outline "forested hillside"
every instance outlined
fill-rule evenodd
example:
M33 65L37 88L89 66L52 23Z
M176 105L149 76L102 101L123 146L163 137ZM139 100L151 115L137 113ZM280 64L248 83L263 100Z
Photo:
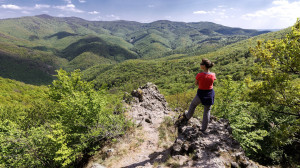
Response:
M77 69L83 70L96 65L106 65L119 63L131 59L150 59L164 57L175 54L197 55L210 52L216 49L266 32L261 31L227 27L209 22L189 23L165 21L158 21L150 23L142 23L126 21L114 21L110 22L98 21L89 21L74 17L64 18L54 17L46 15L37 15L39 16L0 20L0 55L1 63L0 76L6 77L22 81L33 84L41 84L50 83L55 69L63 68L70 71ZM35 76L39 76L39 81L28 74ZM31 66L30 70L23 67Z
M262 40L267 39L271 40L284 38L290 30L288 27L288 29L261 35L226 46L211 52L197 56L193 56L186 54L175 54L161 58L149 60L130 60L122 62L123 63L107 66L101 65L97 65L83 71L84 77L87 80L94 80L97 87L101 87L102 85L106 85L110 88L115 87L128 91L140 84L149 81L157 84L162 89L166 89L167 92L172 93L180 87L182 91L188 89L193 85L194 77L199 71L200 69L199 65L202 58L210 58L216 65L214 69L220 79L224 78L228 75L231 75L234 80L243 80L246 76L250 74L253 67L255 58L250 54L249 47L254 47L258 40ZM128 87L127 90L124 86Z
M200 70L199 64L204 57L216 63L212 70L218 76L215 83L216 99L211 114L217 117L228 119L233 131L233 136L241 145L248 157L264 165L278 165L282 167L296 167L300 165L299 142L299 114L300 88L299 82L300 54L299 40L300 24L298 20L293 27L270 33L227 27L208 22L190 23L159 21L151 23L143 23L123 21L105 22L92 22L77 18L61 18L44 15L39 16L0 20L0 100L0 167L78 167L92 154L106 143L113 142L116 137L121 136L134 128L124 115L121 99L127 96L124 92L129 92L148 82L155 83L167 99L170 107L180 112L185 111L196 93L194 82L195 76ZM195 117L202 117L202 106L196 110Z

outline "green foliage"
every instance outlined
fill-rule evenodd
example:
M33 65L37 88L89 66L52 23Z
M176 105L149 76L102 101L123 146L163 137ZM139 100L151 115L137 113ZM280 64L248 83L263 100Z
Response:
M0 161L3 166L8 167L39 167L43 166L48 167L52 167L65 166L71 163L74 159L71 155L73 151L67 147L67 142L66 135L62 128L62 125L58 123L54 125L48 125L37 127L33 127L26 132L24 131L11 121L6 120L3 122L1 122L1 130L0 134L1 146L1 151Z
M271 38L281 38L289 29L278 32L274 32L255 37L250 40L246 40L226 46L216 51L201 55L195 56L181 54L177 54L157 59L144 61L145 60L130 60L114 65L107 66L99 65L89 68L83 71L84 79L89 80L94 80L96 87L99 88L103 85L108 86L109 89L127 91L131 92L130 88L134 89L143 83L150 82L154 83L160 87L161 91L165 94L176 94L176 92L180 93L193 87L194 78L199 71L199 65L203 57L208 58L215 62L216 64L213 70L217 75L218 79L225 78L226 75L232 75L234 80L243 80L246 75L250 75L254 64L254 58L250 55L248 47L254 46L257 39L261 39L266 37ZM218 81L214 84L218 86ZM180 88L180 92L176 91Z
M216 64L213 70L219 79L215 82L216 102L212 109L216 116L228 118L233 129L233 134L250 157L266 164L282 162L289 166L299 159L299 85L299 21L293 28L261 35L247 40L243 40L260 33L256 31L229 28L207 22L195 23L187 23L160 21L147 24L123 21L107 22L91 22L76 18L58 18L42 15L40 16L0 20L0 67L0 75L35 84L47 84L54 69L62 67L70 71L78 68L85 69L83 78L94 83L83 81L79 71L68 73L62 70L58 71L57 80L48 88L35 87L0 78L0 125L0 138L1 146L0 167L73 167L75 163L101 145L101 141L123 133L128 124L124 119L122 106L120 102L121 92L130 91L147 82L152 82L158 85L172 107L182 111L186 110L196 93L193 89L195 75L199 72L199 65L203 57L211 59ZM253 83L250 78L246 78L247 89L242 81L252 72ZM138 57L150 59L148 60L125 60ZM195 115L201 116L201 105ZM262 41L254 48L257 39ZM257 56L255 61L251 54ZM248 47L253 47L249 53ZM114 97L108 93L115 93ZM94 88L101 89L97 92ZM102 89L108 88L109 92Z
M215 105L213 105L213 112L219 117L225 118L229 120L230 125L233 129L233 135L235 139L239 141L241 145L248 155L253 157L258 154L262 150L261 143L268 134L267 130L263 128L259 127L260 122L261 122L258 114L261 112L261 109L257 108L257 104L249 102L243 100L243 95L246 91L246 89L242 83L237 83L233 81L231 76L227 76L226 79L222 79L216 90L216 96Z
M169 95L166 95L165 97L168 103L171 108L179 110L180 114L181 113L187 109L188 109L191 101L192 101L196 94L195 90L184 91L180 90L179 91L180 87L179 89L175 90L177 91ZM199 106L196 110L195 114L200 113L201 113L203 109ZM200 107L201 109L201 110L199 109ZM197 110L198 109L200 110Z
M261 81L251 86L254 90L252 94L251 93L252 98L259 102L263 102L268 104L270 109L274 111L292 113L292 114L300 116L299 112L300 110L299 103L300 105L300 85L298 81L299 80L300 66L300 44L299 40L300 36L300 21L297 22L292 29L292 32L287 35L285 39L276 40L268 41L264 43L258 41L257 47L251 49L251 53L259 60L256 64L256 71L253 72Z
M124 133L127 127L129 126L123 115L118 99L113 98L109 98L109 96L104 90L100 91L95 91L92 83L81 80L81 73L77 70L68 74L65 70L58 70L57 79L53 83L46 91L46 96L39 100L33 100L28 108L24 109L20 108L15 108L5 105L0 106L0 114L1 118L0 122L0 149L1 153L0 158L0 165L3 167L76 167L75 164L101 146L104 141L116 136ZM118 104L118 107L106 105L108 102ZM13 115L7 115L11 112L16 113Z
M79 69L84 70L90 67L97 65L97 66L101 65L105 66L106 65L118 63L116 61L102 57L99 57L99 55L89 52L85 52L81 54L68 63L68 64L66 67L68 71L74 70L75 69Z
M253 73L257 81L253 82L249 78L248 82L248 86L251 90L249 97L250 101L257 102L261 106L267 109L268 116L266 120L268 120L271 127L269 132L270 136L268 143L270 143L265 145L268 157L277 162L281 162L290 166L294 163L299 164L299 149L296 147L299 146L300 132L299 122L300 114L300 86L299 82L300 62L300 44L299 40L300 36L300 23L299 19L292 28L292 31L286 35L286 38L274 40L269 40L264 42L258 41L257 46L249 51L257 58L257 62L255 65L255 69Z
M195 23L188 23L164 21L159 21L151 23L141 23L124 21L106 22L92 22L77 18L58 18L46 15L9 19L4 19L0 21L0 66L5 68L0 70L0 76L10 78L33 84L49 84L56 69L63 68L69 71L79 68L83 70L98 64L112 64L130 59L136 59L141 58L150 59L164 57L176 54L185 54L186 56L197 55L214 51L219 48L248 38L266 32L261 32L254 30L246 30L226 27L219 25L205 22ZM2 57L4 53L5 57Z
M51 69L45 70L47 69L41 69L40 67L41 65L37 62L24 59L15 58L6 56L1 56L0 54L0 68L1 66L0 73L1 77L13 79L20 81L22 81L26 83L38 85L46 84L50 84L52 82L53 78L52 76L48 74Z
M127 59L134 59L138 58L137 54L124 48L121 46L114 45L107 42L96 36L89 36L81 39L76 42L71 44L62 51L62 57L64 57L68 59L68 60L72 60L73 59L79 55L85 52L90 52L109 59L111 60L118 61L118 62L123 61Z
M7 117L4 116L17 117L16 113L20 112L33 106L33 100L37 101L45 98L46 96L45 91L47 91L47 88L45 87L30 85L20 82L15 81L13 80L0 77L0 99L1 99L0 103L0 107L4 107L8 109L8 111L4 113L0 113L0 115L3 115L3 119ZM12 112L7 112L10 111Z
M126 123L122 115L115 115L105 107L107 102L104 91L95 91L91 82L82 81L79 71L75 71L69 74L65 71L61 70L57 74L58 80L55 80L50 88L49 96L53 101L57 102L55 108L55 114L54 118L58 118L58 119L66 129L65 130L68 134L67 138L71 147L76 149L72 154L75 159L86 148L88 148L95 143L102 140L110 138L123 133Z

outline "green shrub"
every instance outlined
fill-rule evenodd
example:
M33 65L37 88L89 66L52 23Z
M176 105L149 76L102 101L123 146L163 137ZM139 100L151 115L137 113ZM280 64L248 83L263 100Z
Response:
M22 113L16 113L18 116L14 118L6 113L9 108L1 107L0 110L1 114L0 133L0 140L1 144L0 149L1 153L0 160L0 165L4 167L76 167L76 163L95 150L100 148L103 142L123 133L129 125L128 124L121 112L114 114L115 108L107 105L107 101L112 101L104 90L98 91L94 90L93 84L90 82L82 81L80 72L76 71L69 73L63 70L59 70L57 78L46 93L49 97L48 99L36 101L31 107L22 111ZM119 111L122 107L116 107Z
M263 128L258 126L259 122L264 122L259 120L257 113L261 112L259 108L256 108L257 104L243 100L244 94L247 93L246 89L243 83L234 82L231 76L227 76L226 78L221 80L220 84L216 90L216 99L212 109L213 113L219 117L225 118L229 120L230 125L233 129L233 135L236 140L238 140L248 156L254 156L261 151L261 143L268 134L268 132Z

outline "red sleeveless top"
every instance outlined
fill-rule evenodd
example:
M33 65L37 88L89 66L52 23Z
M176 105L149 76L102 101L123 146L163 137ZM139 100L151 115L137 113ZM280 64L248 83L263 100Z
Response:
M202 73L198 73L196 77L196 79L198 82L198 87L199 85L198 89L203 90L209 90L213 89L213 83L215 79L216 81L216 78L215 73L211 73L201 72Z

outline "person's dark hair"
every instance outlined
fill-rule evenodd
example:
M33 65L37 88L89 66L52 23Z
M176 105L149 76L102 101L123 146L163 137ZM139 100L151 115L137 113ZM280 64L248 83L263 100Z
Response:
M214 65L214 63L213 63L209 60L205 58L203 58L201 64L199 65L205 65L206 68L212 68Z

